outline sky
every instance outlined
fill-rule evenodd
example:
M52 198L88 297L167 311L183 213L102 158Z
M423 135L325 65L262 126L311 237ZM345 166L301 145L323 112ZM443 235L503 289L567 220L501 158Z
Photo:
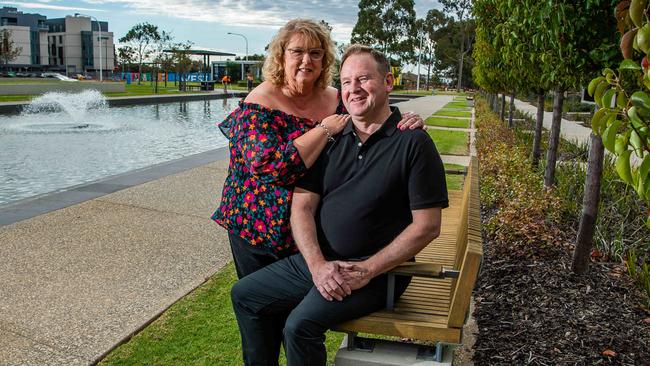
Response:
M333 28L332 35L336 42L349 42L351 32L357 20L358 6L357 0L229 0L58 0L6 1L0 0L0 6L12 6L25 13L38 13L49 18L57 18L80 13L93 16L102 21L109 21L109 31L114 32L115 42L137 23L148 22L158 26L160 30L171 31L176 42L191 40L194 44L194 48L228 52L243 56L246 52L246 42L244 37L226 34L230 32L239 33L245 36L248 41L248 54L263 54L265 47L279 28L290 19L301 17L327 21ZM437 0L414 0L417 18L425 17L428 10L434 8L442 9Z

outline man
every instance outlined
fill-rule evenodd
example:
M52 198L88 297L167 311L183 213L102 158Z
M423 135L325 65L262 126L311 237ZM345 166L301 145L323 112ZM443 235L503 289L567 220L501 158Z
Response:
M353 45L344 54L340 71L343 101L351 117L351 121L338 138L322 154L294 191L291 219L292 231L300 253L272 264L242 279L233 287L232 298L242 337L244 360L247 365L277 365L278 341L275 337L277 320L287 316L283 331L287 365L326 365L325 332L336 324L371 313L384 307L387 291L386 271L411 258L439 234L441 209L448 205L443 165L433 143L424 130L396 132L400 114L396 107L391 111L387 98L394 85L388 62L383 54L365 46ZM400 297L411 279L399 276L396 281L396 297Z

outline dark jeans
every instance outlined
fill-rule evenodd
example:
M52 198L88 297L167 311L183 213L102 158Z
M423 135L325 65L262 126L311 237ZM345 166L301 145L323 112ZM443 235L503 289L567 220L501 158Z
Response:
M228 235L237 275L239 279L264 267L272 263L276 262L279 258L271 253L259 248L253 246L246 240L238 236L229 233Z
M277 318L289 314L284 324L283 337L288 366L319 365L326 365L325 332L331 327L339 323L366 315L372 312L382 309L385 305L387 290L387 276L383 275L371 280L368 285L355 291L341 301L326 301L313 285L311 274L302 255L296 254L267 266L243 278L234 285L231 293L233 305L240 329L245 365L277 365L281 339L277 339L278 329ZM402 294L410 281L410 277L396 277L396 299Z

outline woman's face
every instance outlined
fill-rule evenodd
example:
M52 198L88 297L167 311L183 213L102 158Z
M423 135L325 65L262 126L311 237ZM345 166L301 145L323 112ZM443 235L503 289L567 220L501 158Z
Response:
M323 53L320 44L316 44L310 43L308 39L300 34L294 34L290 39L285 48L284 57L284 65L285 79L289 85L303 86L309 84L314 84L322 72ZM319 54L321 58L318 60Z

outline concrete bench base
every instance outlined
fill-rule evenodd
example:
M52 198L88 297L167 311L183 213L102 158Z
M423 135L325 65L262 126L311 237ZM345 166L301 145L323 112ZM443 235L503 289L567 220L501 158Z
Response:
M357 341L358 347L353 350L348 350L348 341L346 335L336 355L335 360L335 366L451 366L453 358L453 348L446 346L442 346L442 358L441 362L434 361L435 347L384 340L363 338Z

